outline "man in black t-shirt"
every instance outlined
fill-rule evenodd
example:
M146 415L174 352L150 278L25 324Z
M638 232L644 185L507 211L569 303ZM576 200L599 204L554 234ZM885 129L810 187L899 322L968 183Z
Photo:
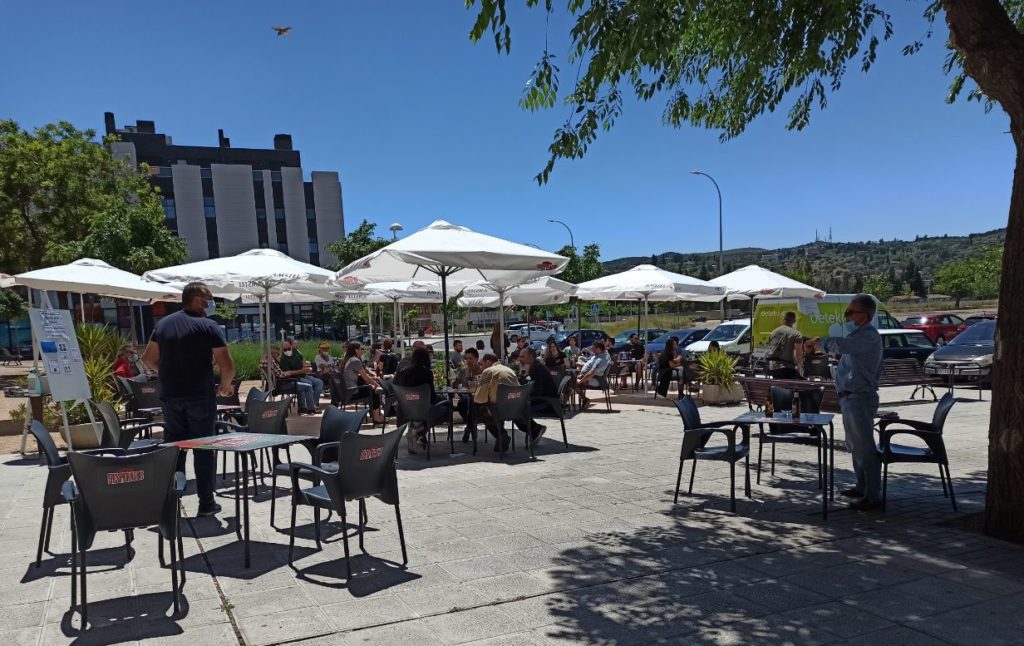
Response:
M532 397L555 397L557 393L557 388L554 383L550 370L540 362L536 360L536 352L528 346L520 349L518 361L529 378L532 385L530 393ZM530 405L534 415L554 415L554 412L546 402L533 400ZM538 441L546 431L546 427L532 420L531 434L533 443Z
M223 332L215 322L205 316L208 301L213 297L206 284L197 282L186 285L182 293L182 310L166 317L158 322L143 356L144 365L158 370L164 414L164 440L171 442L213 435L216 421L216 396L230 396L233 392L234 365L227 348ZM217 514L221 507L214 501L215 453L211 451L196 451L193 456L200 517ZM178 471L184 472L186 451L179 454ZM214 360L219 368L220 378L219 386L215 386Z

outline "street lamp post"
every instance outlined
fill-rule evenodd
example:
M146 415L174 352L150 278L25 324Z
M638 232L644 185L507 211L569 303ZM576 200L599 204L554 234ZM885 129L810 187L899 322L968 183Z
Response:
M573 249L575 250L574 236L570 227L565 223L559 220L553 219L547 219L548 223L556 223L562 225L566 229L569 234L570 238L570 243Z
M553 219L548 219L548 223L556 223L561 225L568 231L570 238L570 244L575 255L576 250L573 233L570 227L565 223L559 220ZM581 345L581 329L579 301L578 298L575 304L576 308L577 332L577 341Z
M715 186L718 198L719 232L719 275L724 275L724 258L723 235L722 202L721 192L719 186L714 178L708 174L701 171L694 170L691 174L703 176L709 179ZM722 319L725 320L725 315L726 299L722 299Z
M398 232L403 230L405 228L399 223L396 222L391 224L389 228L392 233L393 240L397 240L397 236Z

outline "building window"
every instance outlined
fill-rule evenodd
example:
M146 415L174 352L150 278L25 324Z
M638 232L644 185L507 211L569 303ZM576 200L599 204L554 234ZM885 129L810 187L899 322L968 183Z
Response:
M170 167L160 166L157 170L157 177L172 177L172 172Z
M264 220L266 219L266 209L264 208L256 208L256 215L257 219Z
M282 181L281 172L279 171L273 171L272 170L271 175L272 182L280 182Z
M315 209L311 208L308 208L305 210L306 214L306 219L309 220L315 220L316 216Z
M212 196L204 196L203 200L204 202L204 214L207 219L214 219L216 215L214 199Z
M212 172L211 168L207 167L200 167L200 175L201 179L212 179Z
M282 208L274 208L275 219L280 220L285 220L285 210Z
M318 253L319 250L317 241L313 240L312 239L309 243L309 253L311 254Z
M176 208L174 199L170 198L165 198L162 200L163 204L163 208L165 215L165 219L176 220Z
M252 170L253 182L263 182L263 172L259 170Z

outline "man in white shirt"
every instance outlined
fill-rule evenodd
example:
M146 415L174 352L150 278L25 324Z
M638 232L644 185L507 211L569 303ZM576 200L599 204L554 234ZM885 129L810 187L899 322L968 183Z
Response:
M585 393L587 388L599 388L600 384L595 377L604 377L611 362L611 359L605 348L604 343L599 339L593 343L591 356L581 367L576 387L581 397L581 404L584 408L590 403Z

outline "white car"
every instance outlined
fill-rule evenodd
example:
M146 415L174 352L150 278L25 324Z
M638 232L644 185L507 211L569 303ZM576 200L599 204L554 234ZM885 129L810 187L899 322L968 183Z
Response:
M520 323L522 324L512 324L507 327L507 333L511 343L515 344L520 336L526 336L530 342L541 341L545 341L556 333L548 328L534 324Z
M702 339L688 345L683 349L688 353L698 356L707 350L712 341L717 341L720 349L732 355L745 356L749 355L751 351L751 322L749 318L724 321L717 326Z

